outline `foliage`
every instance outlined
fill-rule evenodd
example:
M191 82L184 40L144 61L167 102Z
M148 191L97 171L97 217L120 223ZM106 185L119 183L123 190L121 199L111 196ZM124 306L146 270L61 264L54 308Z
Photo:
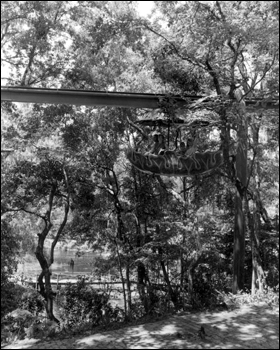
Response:
M31 314L26 312L21 314L20 317L7 316L2 320L1 325L1 344L9 343L12 342L23 339L27 336L26 335L25 329L26 329L31 326L34 320Z
M20 308L28 311L34 315L38 316L38 314L42 312L45 308L44 300L40 294L35 290L31 289L30 289L23 293L23 294L20 299L18 306Z
M4 16L1 21L2 34L1 39L1 46L5 55L4 62L12 67L12 71L10 77L5 77L11 84L24 86L28 86L40 83L41 85L46 86L47 82L51 83L52 78L62 74L66 63L69 58L64 49L68 37L64 27L66 27L65 18L66 13L69 8L69 4L65 1L61 2L56 1L51 3L47 3L43 1L22 3L19 0L14 3L8 1L1 3L1 10Z
M1 283L1 319L8 313L16 308L18 304L18 299L15 295L16 285L12 282L7 282L4 284L3 282L3 286Z
M13 275L16 270L17 266L17 260L20 240L14 233L10 225L7 220L1 220L1 318L9 312L15 308L17 301L13 292L17 289L14 283L10 281L10 277Z
M12 343L18 340L26 338L40 338L40 339L54 336L58 330L56 325L54 322L48 321L44 317L40 316L35 316L25 310L17 309L14 312L8 315L2 320L1 341L1 345L6 345L6 343Z
M193 284L193 295L189 302L192 307L201 309L217 307L219 304L219 299L217 295L216 290L223 291L223 292L229 290L229 280L225 273L218 274L216 270L216 266L212 263L210 268L210 265L206 264L200 264L196 270L194 279Z
M1 292L1 307L3 301L3 312L1 312L1 344L8 343L22 339L29 335L30 329L38 327L43 321L41 314L44 309L44 305L43 298L35 291L33 289L24 287L17 283L8 282L10 283L6 286L9 287L9 295L5 287ZM9 301L8 308L4 306L4 302L6 302Z
M131 319L141 318L146 314L161 315L173 309L191 306L200 308L213 307L221 302L219 294L228 295L233 269L232 261L236 184L226 166L215 173L191 178L166 178L142 173L131 167L125 156L126 149L134 138L137 143L142 135L129 128L127 118L132 121L149 116L149 111L131 108L93 107L43 104L21 105L6 101L2 106L1 125L2 145L13 150L2 164L2 203L1 265L2 311L4 315L16 307L16 300L7 293L14 287L8 279L16 270L17 250L34 249L34 242L46 228L51 238L72 238L81 243L90 241L94 253L106 251L108 258L95 260L95 273L121 270L127 281L136 280L139 295L134 301L127 290L123 292ZM235 154L238 138L236 132L240 124L234 109L223 110L218 102L231 100L238 86L246 98L278 97L278 31L279 1L217 2L154 2L157 10L150 19L138 19L134 2L5 1L1 3L2 15L2 63L10 69L6 82L13 85L93 90L175 94L213 95L179 112L168 99L159 105L167 117L180 112L193 119L197 113L219 113L219 121L214 129L206 128L199 130L199 151L214 150L226 141L230 143L227 150ZM248 111L248 213L254 217L259 241L258 249L269 287L275 288L279 282L278 256L277 252L279 235L276 222L278 178L279 117L266 109L259 109L257 113ZM60 293L62 317L66 327L85 324L91 327L125 319L122 311L109 305L109 295L90 289L81 278L77 285L69 285ZM250 287L252 270L252 242L248 223L246 235L245 284ZM20 305L37 314L42 306L35 294L26 294ZM161 129L172 149L176 131ZM61 226L63 215L67 208L67 225ZM263 139L255 139L256 126ZM246 301L247 294L232 299ZM182 137L189 137L189 130L182 130ZM228 131L227 138L222 140L224 127ZM145 130L149 136L154 129L148 126ZM43 250L47 263L52 257ZM269 291L266 298L274 300ZM227 125L221 122L221 117L226 119ZM150 148L148 139L144 147ZM255 295L252 300L263 297Z
M265 303L271 307L279 306L279 287L277 291L271 288L267 288L267 290L263 291L258 291L253 295L248 291L240 291L236 294L228 293L218 292L218 298L221 302L225 303L228 308L232 308L239 307L243 305L248 305L258 303Z
M117 307L113 308L109 302L109 297L105 292L101 293L86 285L85 278L81 276L76 284L69 284L59 292L58 301L60 307L61 317L64 327L68 328L79 327L86 323L93 327L100 325L105 325L111 322L120 322L124 320L123 311Z

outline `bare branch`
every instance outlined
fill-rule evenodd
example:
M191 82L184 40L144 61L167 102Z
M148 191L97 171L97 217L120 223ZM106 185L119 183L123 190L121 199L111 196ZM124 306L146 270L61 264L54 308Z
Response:
M149 138L147 134L139 127L136 125L127 117L127 120L129 124L130 125L135 128L138 132L142 134L145 139L148 139Z
M274 64L276 57L276 53L275 53L271 63L270 66L268 63L265 67L263 74L260 79L253 84L251 86L248 92L243 95L242 98L243 99L251 92L252 92L255 87L265 78L267 74L270 70Z
M24 208L18 208L14 209L10 208L8 209L6 209L5 212L2 213L1 216L9 212L17 212L22 211L32 215L34 215L44 220L45 222L45 217L37 213Z
M183 60L184 60L192 64L200 67L204 69L206 68L204 64L198 61L186 56L181 55L178 49L175 45L174 43L173 43L164 36L161 34L157 32L152 28L146 24L144 24L144 27L152 32L163 39L171 45L175 52L177 56Z

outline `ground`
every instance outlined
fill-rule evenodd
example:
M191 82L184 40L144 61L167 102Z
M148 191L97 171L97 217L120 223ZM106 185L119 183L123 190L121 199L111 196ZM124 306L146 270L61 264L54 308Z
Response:
M3 347L3 349L208 349L279 349L279 307L269 307L266 303L262 303L254 305L244 305L240 309L229 311L215 312L185 313L174 315L156 322L133 326L129 326L120 329L96 333L93 329L91 333L77 335L62 339L47 340L31 339L22 341Z

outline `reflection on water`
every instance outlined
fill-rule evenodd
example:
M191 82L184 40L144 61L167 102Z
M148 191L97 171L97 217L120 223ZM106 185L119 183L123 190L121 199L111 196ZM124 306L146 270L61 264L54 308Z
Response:
M72 274L72 270L69 264L71 257L74 261L74 268L73 275L84 274L90 274L92 270L92 266L93 258L96 255L93 253L86 253L78 258L75 254L77 250L64 251L66 250L56 250L54 253L54 262L51 267L52 274ZM41 268L38 261L34 255L29 254L24 257L23 262L18 264L17 274L23 274L28 277L33 277L40 274Z

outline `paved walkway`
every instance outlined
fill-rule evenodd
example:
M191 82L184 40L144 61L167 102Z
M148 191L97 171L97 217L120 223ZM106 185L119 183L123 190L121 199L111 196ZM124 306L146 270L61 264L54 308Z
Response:
M264 305L244 306L240 310L208 313L201 313L193 314L187 313L170 317L165 320L153 323L149 323L142 325L128 327L117 330L98 333L87 336L82 335L62 340L55 340L43 341L36 339L32 339L21 341L2 348L5 349L279 349L279 309L275 307L274 308Z

